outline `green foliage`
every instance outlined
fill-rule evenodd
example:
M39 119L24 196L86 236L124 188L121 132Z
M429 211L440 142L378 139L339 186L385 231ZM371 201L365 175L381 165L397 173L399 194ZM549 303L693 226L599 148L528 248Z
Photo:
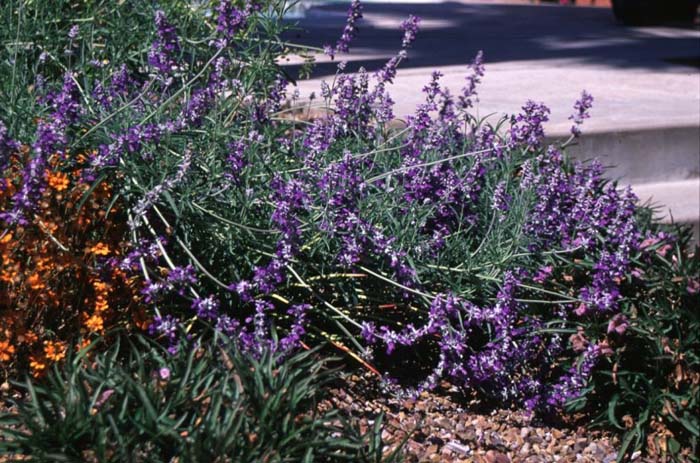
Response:
M665 249L659 244L651 246L636 264L645 270L637 289L641 297L625 302L623 310L631 322L624 340L616 345L615 354L607 358L606 365L593 377L591 394L582 402L599 413L594 423L609 428L616 428L624 432L619 460L644 447L658 456L670 458L674 461L697 461L700 441L700 305L697 291L692 294L690 285L696 283L700 265L699 255L686 252L691 245L691 233L689 229L676 229L680 238L672 249ZM659 225L648 225L658 230ZM574 402L573 407L584 405Z
M28 380L20 385L27 398L16 402L12 411L0 417L0 454L23 455L34 461L169 462L176 457L185 462L336 462L340 461L365 462L395 461L398 456L383 458L381 415L374 428L363 434L338 411L319 413L316 409L324 387L336 376L324 360L319 361L317 351L309 351L284 359L266 352L257 360L242 354L217 337L210 342L190 341L189 350L173 356L152 341L141 337L122 338L103 353L84 351L70 354L63 368L56 367L45 379L36 382Z

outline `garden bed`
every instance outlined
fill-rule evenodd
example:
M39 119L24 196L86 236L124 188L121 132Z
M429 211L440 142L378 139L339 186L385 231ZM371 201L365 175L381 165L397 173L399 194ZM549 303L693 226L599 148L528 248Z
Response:
M607 179L600 162L573 162L565 150L578 139L594 98L585 91L573 105L570 138L546 144L543 126L550 114L545 104L531 101L493 125L471 114L485 69L482 52L466 68L465 86L458 96L443 88L439 71L426 80L424 103L402 124L396 124L388 89L418 33L421 19L411 15L400 25L396 55L373 73L345 74L342 61L333 82L323 84L311 106L321 106L314 119L289 119L298 100L291 87L296 80L277 64L290 53L303 53L312 67L314 50L338 60L347 52L363 15L360 1L352 1L345 28L337 42L317 49L283 42L287 1L234 1L148 3L100 1L67 5L60 0L3 4L0 38L13 57L0 63L0 231L0 362L7 413L0 415L0 453L25 456L33 461L330 461L390 461L457 458L501 462L508 458L623 459L641 455L693 460L699 439L700 321L696 302L700 287L700 263L690 244L690 229L654 223L651 209L639 206L633 192ZM328 353L342 355L341 371L351 372L348 362L381 378L386 391L378 396L364 376L339 376ZM421 418L425 423L412 434L407 427Z

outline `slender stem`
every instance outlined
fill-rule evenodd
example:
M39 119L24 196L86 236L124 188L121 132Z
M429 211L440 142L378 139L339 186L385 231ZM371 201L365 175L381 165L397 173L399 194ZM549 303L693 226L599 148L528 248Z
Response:
M400 288L410 292L418 295L429 300L434 300L436 296L416 290L401 284L386 277L367 268L363 266L359 266L359 268L372 275L382 280Z
M288 265L285 266L301 284L303 288L307 289L310 292L321 302L327 307L352 324L357 328L362 329L362 325L357 322L344 313L339 309L334 306L328 302L319 295L313 289L310 285L306 283L292 267Z
M215 213L204 208L198 204L192 201L192 205L198 209L219 220L225 223L253 232L272 234L277 234L280 232L272 229L262 229L254 227L249 226L235 222L220 216Z
M389 176L393 174L412 169L416 168L425 167L465 157L473 156L479 154L485 153L491 151L491 149L485 149L452 156L436 160L399 168L389 171L371 178L365 181L365 183L371 183Z

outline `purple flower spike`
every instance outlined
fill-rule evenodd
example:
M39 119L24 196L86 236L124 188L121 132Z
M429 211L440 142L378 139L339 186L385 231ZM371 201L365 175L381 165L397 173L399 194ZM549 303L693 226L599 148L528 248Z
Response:
M78 37L80 30L79 26L77 25L73 25L69 31L68 34L68 38L72 40L76 39Z
M167 75L171 73L176 66L175 56L180 50L179 41L177 36L176 29L167 19L163 10L158 10L155 15L156 33L157 38L153 43L148 55L148 63L161 73Z
M483 51L479 51L470 65L471 73L465 78L466 84L462 91L462 93L459 98L459 107L465 110L473 106L473 101L478 101L476 97L477 96L476 87L480 82L485 73L485 68L483 62Z
M574 122L571 128L571 132L574 137L579 137L581 133L580 127L583 123L585 119L590 118L589 110L591 109L594 100L592 96L584 90L581 95L581 97L574 105L574 110L577 111L568 118Z
M413 15L409 15L409 18L401 23L400 29L404 32L404 36L402 42L402 48L404 49L408 48L415 39L418 31L421 18Z
M523 113L512 118L511 138L513 142L526 144L532 147L539 147L545 135L544 134L543 124L549 120L550 109L543 104L536 103L530 100L522 107Z
M334 47L328 44L324 46L324 52L333 59L337 53L347 53L349 50L349 45L354 38L357 32L357 28L356 24L362 17L362 6L360 0L353 0L348 11L347 19L345 27L341 36Z
M506 193L506 181L500 181L494 190L493 195L492 205L492 209L498 213L499 221L503 221L505 219L505 215L503 213L508 211L512 197Z
M217 32L224 36L224 40L220 41L218 45L224 46L240 31L246 27L248 19L254 9L250 1L246 2L245 6L241 9L235 7L230 0L222 0L216 8L218 14L217 25Z
M195 299L192 305L192 308L196 313L198 317L204 320L214 320L218 317L219 311L219 302L214 296L210 296L206 298L199 298Z

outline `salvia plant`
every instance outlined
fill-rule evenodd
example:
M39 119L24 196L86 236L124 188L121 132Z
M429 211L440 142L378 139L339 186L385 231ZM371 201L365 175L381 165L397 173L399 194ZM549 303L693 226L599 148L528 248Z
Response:
M374 427L363 434L355 423L335 411L321 413L317 409L324 387L335 378L335 372L313 350L295 354L280 364L277 354L266 351L257 359L242 354L228 342L191 342L188 354L173 356L152 340L133 335L127 338L117 336L107 349L96 354L89 349L69 353L63 367L55 366L40 385L28 380L20 385L28 398L18 402L14 411L0 416L0 449L6 454L24 456L27 461L170 462L175 458L190 462L287 462L338 461L367 462L394 461L395 456L385 455L381 442L382 416L378 417Z
M5 234L30 226L50 177L75 168L92 191L107 183L115 192L125 214L124 251L98 261L105 274L117 269L140 282L139 299L149 314L149 332L175 355L185 349L179 333L191 334L212 325L253 358L270 351L289 356L301 343L331 341L367 365L376 364L403 394L433 388L442 378L492 403L526 408L551 417L567 409L583 410L626 432L621 457L644 444L648 430L654 430L661 451L672 454L697 446L698 427L698 257L691 252L689 231L679 227L663 229L651 220L652 210L640 204L632 191L608 180L599 162L573 162L564 150L578 138L594 100L586 91L573 106L571 138L548 145L543 129L550 111L543 103L527 101L519 114L492 121L474 117L478 85L485 72L482 52L467 67L463 89L454 95L441 84L441 74L435 71L424 87L424 103L398 124L388 89L418 33L421 19L410 15L397 30L396 54L379 69L347 74L341 61L335 76L308 101L299 102L293 75L279 64L286 55L318 51L340 60L361 26L362 4L352 1L346 26L337 42L316 50L287 42L291 25L284 18L287 1L219 1L150 9L149 25L134 32L139 41L105 62L94 36L123 40L98 16L63 25L65 37L51 45L68 51L41 61L42 44L18 41L36 6L20 1L6 9L7 76L2 83L12 105L32 108L26 113L3 109L0 136L0 162L26 150L22 172L6 178L13 191L0 215ZM114 19L146 14L128 1L112 7ZM420 377L401 377L402 360L422 366ZM84 12L109 7L97 2Z

